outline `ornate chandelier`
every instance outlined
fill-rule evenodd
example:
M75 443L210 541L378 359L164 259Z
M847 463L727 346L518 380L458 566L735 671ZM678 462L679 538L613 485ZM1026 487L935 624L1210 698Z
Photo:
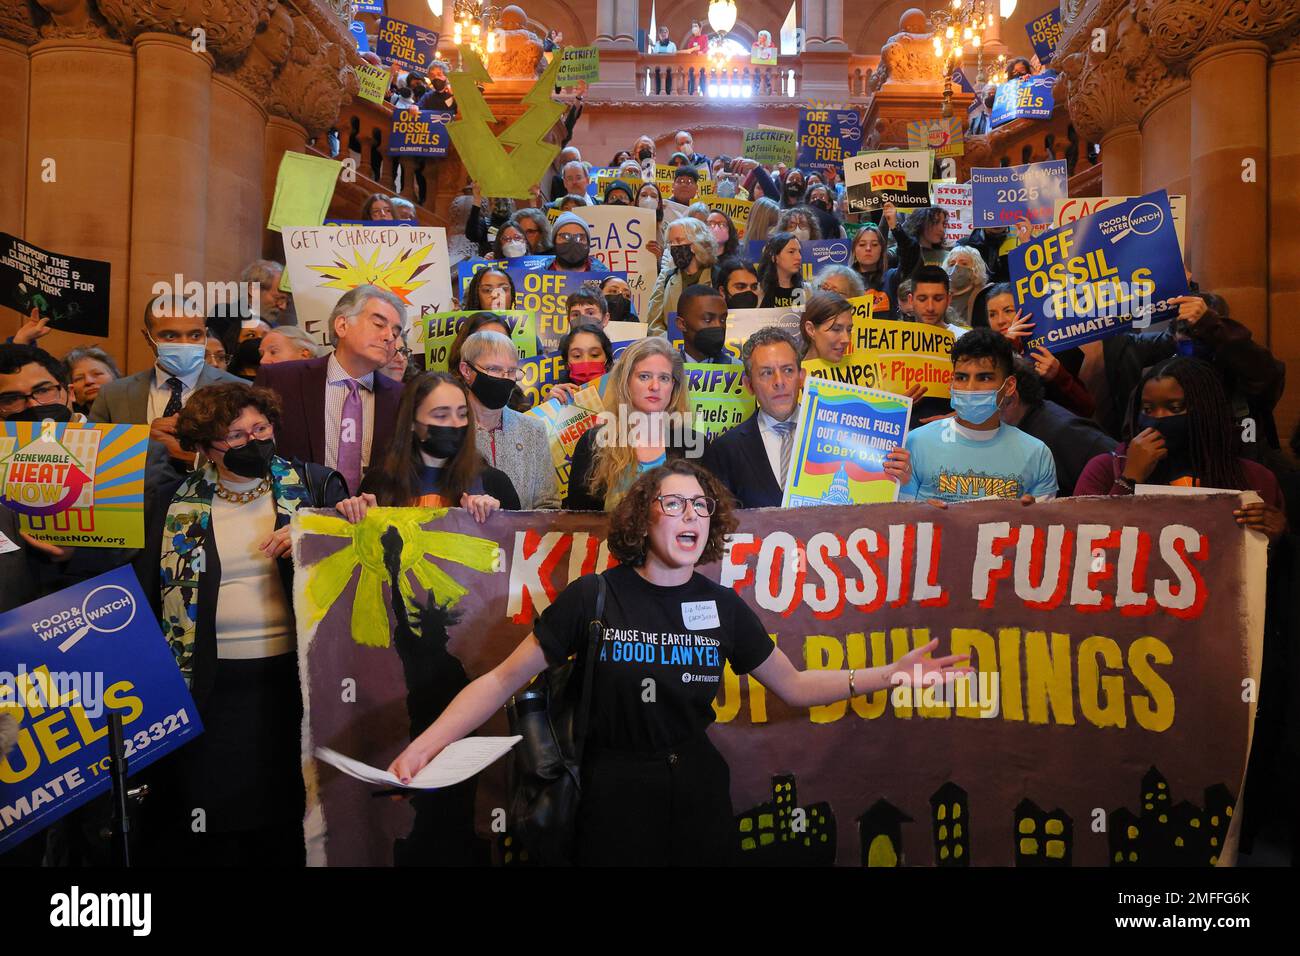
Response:
M961 65L962 58L969 49L977 53L977 79L983 80L982 48L984 40L984 32L993 24L993 17L999 15L993 0L952 0L949 6L932 12L929 18L933 28L933 44L936 61L944 80L944 100L942 116L951 116L952 76L954 69Z
M454 0L453 11L454 20L453 35L453 42L458 48L463 44L470 46L481 59L495 51L494 33L498 26L500 10L491 4L474 0Z
M710 64L715 70L724 69L731 58L731 54L726 47L727 36L737 20L737 10L734 0L711 0L708 9L707 19L715 34L710 38L708 55Z

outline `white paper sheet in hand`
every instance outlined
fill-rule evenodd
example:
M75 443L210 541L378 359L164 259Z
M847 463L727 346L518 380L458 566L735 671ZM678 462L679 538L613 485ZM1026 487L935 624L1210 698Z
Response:
M318 746L314 756L353 778L369 783L407 789L437 789L452 786L470 778L490 765L506 753L522 738L518 736L502 737L470 737L451 743L441 752L406 785L402 784L396 776L386 770L381 770L327 748Z

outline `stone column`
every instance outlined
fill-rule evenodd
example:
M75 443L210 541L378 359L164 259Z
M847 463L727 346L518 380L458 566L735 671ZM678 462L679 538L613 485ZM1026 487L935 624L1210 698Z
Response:
M1139 124L1141 140L1140 188L1133 192L1139 194L1165 187L1170 194L1189 194L1190 188L1191 91L1188 84L1184 83L1171 89L1150 103ZM1103 153L1103 176L1106 176L1105 157Z
M992 15L991 20L983 35L982 45L985 57L990 58L995 62L998 54L1008 52L1008 48L1001 38L1002 17L995 8Z
M811 101L840 101L846 96L848 77L849 51L843 37L843 0L803 0L801 25L804 30L804 51L800 61L800 86L798 92L800 99Z
M280 164L284 153L288 151L304 152L307 141L307 132L300 124L286 118L272 115L268 120L265 133L262 173L262 203L261 207L262 245L264 257L283 261L283 251L279 234L264 228L270 212Z
M617 34L616 15L615 9L617 0L597 0L595 43L602 48L612 45Z
M1240 41L1213 48L1197 56L1190 65L1191 89L1191 187L1188 212L1195 226L1188 234L1192 270L1202 287L1221 295L1229 302L1235 319L1248 326L1259 341L1267 341L1268 317L1267 215L1268 203L1268 141L1267 46L1257 41ZM1252 162L1255 181L1244 182L1243 165ZM1294 102L1286 112L1294 122Z
M143 314L158 282L173 286L178 274L185 281L207 282L205 256L208 192L210 104L213 60L210 54L193 52L190 39L162 33L142 33L134 41L136 59L134 160L131 212L131 265L128 316L130 329L143 328ZM128 336L128 363L132 371L148 367L154 359L146 341L140 336Z
M1268 287L1270 315L1279 321L1270 322L1268 342L1275 356L1287 364L1289 387L1275 411L1279 434L1285 444L1300 417L1300 391L1295 384L1300 378L1300 323L1293 318L1300 314L1300 232L1295 225L1300 219L1300 193L1296 185L1300 180L1300 125L1296 121L1297 106L1300 102L1300 46L1274 56L1268 75L1269 163L1269 183Z
M637 0L612 0L613 8L613 19L614 27L611 38L617 48L637 49L637 40L639 25L639 5Z
M27 155L29 80L29 61L27 49L23 44L0 38L0 103L6 104L0 112L0 183L6 184L0 191L0 230L14 235L24 235L24 220L25 192L21 185L25 178Z
M58 355L79 344L100 344L124 364L127 358L128 296L130 256L135 64L130 47L115 42L86 39L41 41L30 48L30 99L26 160L25 238L31 243L55 252L106 261L110 264L109 333L106 341L56 332L41 341L42 347ZM84 101L87 89L94 90L94 105L69 106ZM182 215L184 203L169 192ZM6 113L13 105L6 103L0 110ZM154 184L164 191L165 179Z
M1142 164L1142 136L1136 124L1125 124L1108 131L1100 140L1102 158L1103 195L1140 195Z
M208 187L205 272L211 281L234 281L244 266L261 255L262 220L263 158L267 119L266 110L242 85L225 76L213 77L210 116L211 143L235 141L241 145L238 149L219 148L211 151Z
M625 99L635 90L640 90L637 63L641 54L636 42L639 14L637 0L598 0L595 45L601 50L601 80L590 85L589 96L593 101L604 98Z

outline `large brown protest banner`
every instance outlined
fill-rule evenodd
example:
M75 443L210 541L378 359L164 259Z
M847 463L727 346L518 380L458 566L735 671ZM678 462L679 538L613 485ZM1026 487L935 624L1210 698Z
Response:
M749 601L795 666L833 669L882 665L935 636L939 654L970 652L979 673L974 687L929 688L914 700L901 688L811 709L788 707L753 679L726 674L711 735L731 767L737 856L754 864L927 865L1213 865L1235 846L1233 811L1246 765L1262 629L1264 544L1232 521L1235 495L1019 502L983 501L941 509L915 503L746 511L723 561L702 570ZM325 746L382 769L465 684L502 660L569 580L607 566L603 514L499 513L480 526L463 513L380 508L355 527L322 512L295 518L296 604L300 633L309 860L318 866L521 861L516 840L504 831L505 762L456 788L398 801L372 798L373 789L314 759L314 747ZM483 732L505 734L503 714ZM392 608L394 580L406 599Z

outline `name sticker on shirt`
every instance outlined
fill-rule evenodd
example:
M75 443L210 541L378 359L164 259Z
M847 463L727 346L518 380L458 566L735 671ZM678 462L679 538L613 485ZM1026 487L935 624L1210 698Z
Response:
M20 546L7 537L3 532L0 532L0 554L7 553L19 550Z
M720 621L715 600L695 602L684 602L681 606L684 626L691 630L698 630L716 628L720 627Z

